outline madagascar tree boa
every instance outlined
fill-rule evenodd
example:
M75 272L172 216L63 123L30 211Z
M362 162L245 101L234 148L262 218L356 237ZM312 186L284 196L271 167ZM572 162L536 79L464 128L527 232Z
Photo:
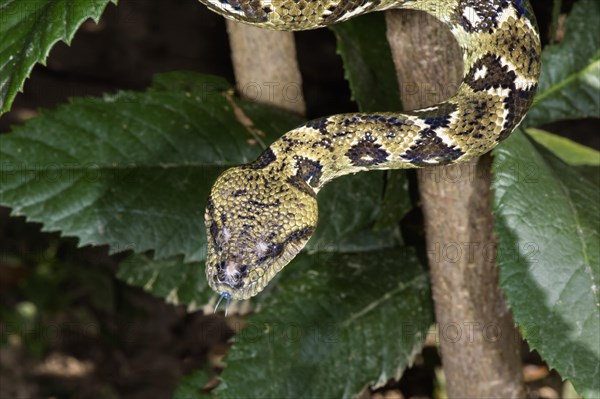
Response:
M402 113L358 113L334 115L311 121L288 132L275 142L254 162L227 170L218 178L211 191L205 217L208 241L208 249L206 273L209 285L223 298L246 299L259 293L268 283L304 246L317 226L318 213L316 195L325 184L342 175L371 170L414 168L459 163L487 152L510 135L529 109L536 90L540 68L540 43L534 16L528 0L201 0L211 9L228 18L266 28L282 30L299 30L316 28L339 22L368 12L392 9L414 9L430 13L448 26L462 49L464 65L464 79L453 98L431 107Z

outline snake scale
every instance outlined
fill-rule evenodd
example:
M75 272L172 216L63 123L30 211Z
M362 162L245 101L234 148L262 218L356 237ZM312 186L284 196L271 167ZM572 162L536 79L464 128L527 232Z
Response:
M225 299L247 299L259 293L268 283L304 246L317 226L318 213L316 195L323 186L339 176L364 171L423 167L459 163L487 152L510 135L523 118L531 105L537 86L540 69L540 42L534 15L528 0L199 0L212 10L230 19L276 30L300 30L316 28L339 22L368 12L395 9L421 10L430 13L448 26L462 49L464 68L463 80L457 91L450 99L428 108L399 113L355 113L335 115L310 121L286 133L263 152L256 161L226 170L216 181L211 191L205 215L208 243L206 274L209 285Z

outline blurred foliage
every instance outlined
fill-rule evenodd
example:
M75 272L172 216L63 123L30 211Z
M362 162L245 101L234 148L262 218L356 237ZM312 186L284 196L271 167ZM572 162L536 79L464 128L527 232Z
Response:
M39 62L45 63L51 48L59 41L70 42L78 29L86 19L91 18L97 22L105 8L112 0L80 0L76 1L62 0L38 0L14 1L2 0L0 4L0 57L0 115L9 110L17 93L22 90L25 81L35 64Z
M94 267L82 267L85 263L80 258L68 259L58 254L59 251L74 251L74 245L62 242L55 237L46 244L45 248L24 252L16 251L14 247L1 246L0 267L4 273L9 269L17 276L16 286L10 291L10 295L3 296L0 308L0 344L7 344L10 340L14 340L29 353L36 356L44 356L53 342L66 339L69 334L86 334L90 336L97 336L104 330L92 309L99 312L112 313L115 308L116 289L114 277L109 269ZM63 324L59 320L69 320Z

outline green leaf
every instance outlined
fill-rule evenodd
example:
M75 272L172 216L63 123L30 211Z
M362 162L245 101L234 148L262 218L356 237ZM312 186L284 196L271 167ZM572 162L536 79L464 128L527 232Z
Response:
M581 165L600 166L600 152L597 151L589 147L582 145L567 138L538 129L527 129L527 133L540 144L544 146L567 164L581 166Z
M427 274L412 251L396 249L344 255L318 254L311 256L301 253L293 268L285 268L275 295L270 295L264 303L262 311L248 318L246 326L235 338L234 345L225 360L227 367L221 375L222 384L216 390L219 397L228 398L250 397L259 398L281 397L296 398L353 397L369 384L380 386L392 378L398 378L420 348L426 332L433 321L433 313ZM400 258L403 265L397 265Z
M0 115L8 111L18 91L22 89L25 80L30 73L34 65L39 62L44 63L52 46L60 40L70 43L75 33L79 27L86 19L91 18L97 22L108 3L112 2L116 4L116 0L31 0L23 1L0 0L0 67Z
M409 192L409 180L406 172L401 170L393 170L388 172L385 191L383 201L383 207L379 218L374 227L377 230L383 230L391 227L397 224L413 207Z
M205 274L205 264L201 262L194 262L186 263L179 257L155 260L145 255L131 255L119 265L117 277L131 285L141 287L146 291L163 298L169 303L176 305L187 305L190 312L201 308L208 303L211 297L215 295L214 291L207 285Z
M0 136L0 203L13 208L13 214L27 216L29 220L43 222L45 231L61 231L63 235L78 237L80 245L109 244L112 253L131 249L138 252L154 249L157 259L184 253L186 260L199 261L205 258L204 208L211 185L224 168L255 159L262 149L258 141L271 142L281 133L298 124L300 120L288 113L272 109L270 126L245 126L236 119L236 104L225 89L229 87L224 80L200 75L174 73L158 76L154 86L143 93L125 92L100 98L77 98L53 111L43 111L40 117L31 120L24 126L15 128L13 133Z
M398 111L402 109L399 90L390 48L386 38L386 26L383 13L373 13L335 25L330 28L335 34L337 39L337 50L343 60L346 79L349 81L354 100L358 103L359 109L364 112Z
M523 123L525 127L536 126L555 121L566 119L574 119L588 117L600 118L600 23L600 3L596 0L580 0L575 5L565 24L565 37L561 44L547 46L542 53L542 67L538 91L533 106Z
M373 225L381 211L382 193L384 189L384 172L371 172L342 177L325 187L318 195L319 223L314 235L306 246L309 251L320 251L324 248L335 247L345 238L351 237L361 230ZM357 207L360 203L361 211L357 213Z
M586 178L598 186L600 185L600 153L592 148L582 145L561 136L556 135L537 129L530 128L525 131L537 142L552 152L563 161L568 164L581 176Z
M301 122L296 116L270 107L234 100L229 85L222 79L190 73L172 73L157 76L152 87L145 92L125 92L101 98L74 99L71 103L41 114L10 134L0 136L0 203L13 208L13 213L44 224L44 231L60 231L65 235L78 237L81 244L109 244L112 252L131 250L138 252L153 250L157 259L183 254L185 261L201 261L205 258L206 244L204 221L204 210L209 191L215 179L225 168L255 159L266 145ZM342 179L326 188L321 199L320 230L316 243L336 242L371 225L376 220L384 184L382 174L376 173Z
M493 170L494 210L499 241L498 262L501 272L501 283L515 318L531 348L536 349L548 364L559 372L562 377L570 379L579 392L591 392L590 398L600 396L600 296L598 290L600 283L600 203L596 200L600 195L600 187L592 183L541 146L531 141L521 132L516 132L501 146L496 149Z
M209 398L211 395L202 392L202 388L209 382L209 378L207 374L204 370L195 370L195 371L181 379L173 395L173 399L188 399Z

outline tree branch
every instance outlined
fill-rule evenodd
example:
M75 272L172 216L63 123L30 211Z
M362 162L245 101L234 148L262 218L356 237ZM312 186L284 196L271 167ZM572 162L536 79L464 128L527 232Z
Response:
M525 398L521 369L520 339L498 283L498 271L495 261L496 241L493 228L494 220L491 211L491 156L486 156L461 165L423 169L418 172L419 187L424 214L428 253L444 371L446 376L448 397L453 398ZM406 108L412 109L431 105L452 96L462 77L462 63L459 48L448 29L436 19L422 12L391 11L386 13L388 35L401 88L402 101ZM414 82L430 82L425 85Z
M299 114L305 114L305 105L302 93L302 80L296 56L296 51L293 33L285 32L270 31L227 20L227 25L237 86L241 96L254 101L274 105Z

